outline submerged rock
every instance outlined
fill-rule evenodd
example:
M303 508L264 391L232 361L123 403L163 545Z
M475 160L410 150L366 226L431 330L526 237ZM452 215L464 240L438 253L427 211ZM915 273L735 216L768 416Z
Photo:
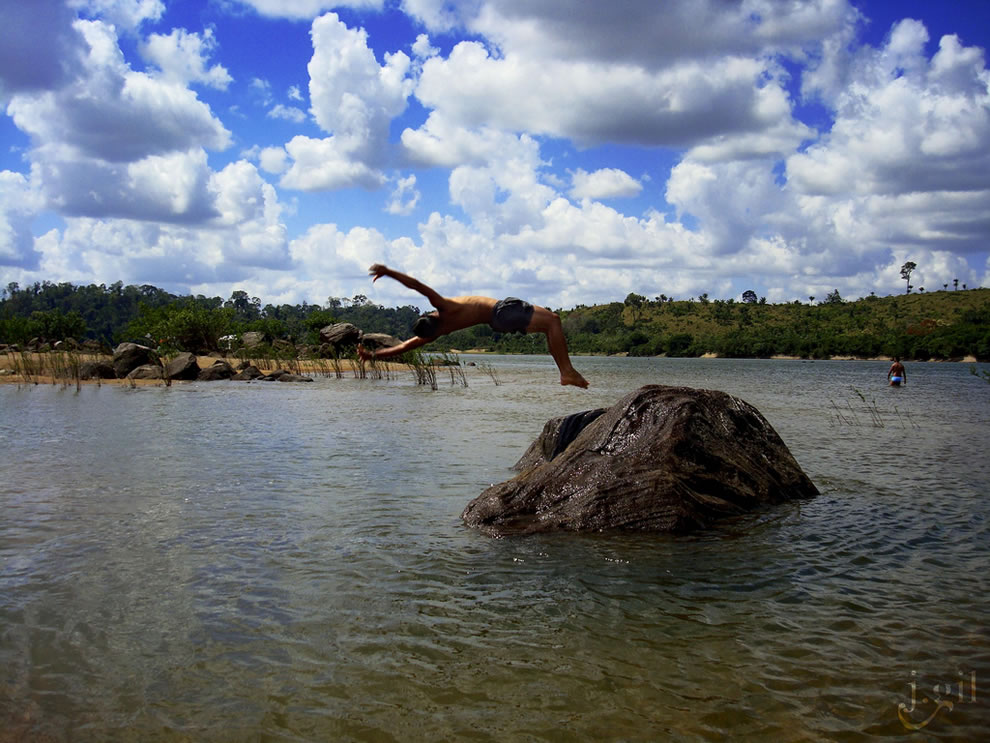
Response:
M551 420L517 465L521 474L506 482L488 488L465 508L461 519L493 536L562 530L581 531L628 530L680 533L712 524L716 519L819 493L770 424L752 405L722 392L651 384L631 393L611 407Z

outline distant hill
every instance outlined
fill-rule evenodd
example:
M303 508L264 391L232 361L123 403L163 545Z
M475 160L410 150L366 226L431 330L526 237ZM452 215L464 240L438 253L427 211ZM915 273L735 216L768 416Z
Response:
M807 358L899 356L906 359L959 359L970 356L990 361L990 288L868 298L846 302L833 293L827 301L814 304L799 303L777 304L715 300L670 301L631 294L624 301L560 311L572 353L690 356L710 354L726 357L767 357L782 355ZM486 347L491 344L491 329L481 328L454 335L446 346L459 348ZM542 348L542 339L516 336L495 343L500 350L531 351Z

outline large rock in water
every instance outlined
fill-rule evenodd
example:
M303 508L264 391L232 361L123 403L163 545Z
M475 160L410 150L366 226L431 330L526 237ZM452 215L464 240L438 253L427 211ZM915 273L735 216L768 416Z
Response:
M706 526L721 517L739 514L764 506L819 493L770 424L750 404L722 392L650 384L631 393L611 407L551 420L517 465L521 474L506 482L490 487L471 502L461 515L464 522L493 536L561 530L584 531L626 530L665 532L683 532Z

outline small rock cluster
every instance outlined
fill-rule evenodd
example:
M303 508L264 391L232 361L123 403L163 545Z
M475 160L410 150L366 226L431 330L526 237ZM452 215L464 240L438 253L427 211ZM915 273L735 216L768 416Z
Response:
M201 369L194 353L182 352L163 365L157 355L151 348L136 343L121 343L114 351L111 362L89 361L80 364L80 379L126 379L135 380L146 379L194 381L212 381L221 380L252 381L313 382L312 378L292 373L282 369L266 374L247 362L242 362L236 369L224 359L218 359L210 366Z

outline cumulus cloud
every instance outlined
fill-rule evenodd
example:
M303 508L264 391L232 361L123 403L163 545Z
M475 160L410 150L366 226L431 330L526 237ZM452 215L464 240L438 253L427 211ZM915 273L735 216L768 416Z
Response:
M849 219L865 234L889 246L911 243L935 248L940 245L961 253L985 249L986 227L990 221L990 79L981 49L964 47L956 36L944 36L930 61L923 51L928 32L916 21L903 21L895 26L886 45L863 57L850 72L852 81L836 98L836 117L832 129L808 149L787 159L788 186L805 197L805 202Z
M385 54L385 65L379 65L367 42L367 33L362 29L350 29L332 12L314 20L311 31L314 53L309 63L311 111L316 122L329 136L319 139L298 135L285 145L285 151L292 162L279 183L284 187L310 191L342 188L352 186L375 188L386 182L381 170L389 147L388 136L391 120L405 109L412 83L407 76L410 60L404 53Z
M100 21L77 21L72 26L87 48L74 80L54 89L19 93L12 98L7 110L17 126L31 137L30 159L34 163L48 203L67 214L195 221L214 216L206 188L209 172L203 147L222 149L229 144L230 134L193 92L180 83L133 71L124 60L113 29Z
M113 25L119 30L128 33L134 33L144 22L158 20L164 14L165 6L162 0L67 0L68 7L78 11L84 16L92 18L100 18Z
M771 128L790 135L784 140L794 147L807 135L807 127L789 120L790 111L787 97L775 81L764 81L765 66L759 60L731 57L703 62L689 61L653 72L627 65L574 62L523 57L518 55L493 56L478 42L460 42L446 59L435 57L425 61L416 93L419 100L461 126L475 127L483 124L511 131L524 131L572 139L587 146L610 141L651 146L690 146L720 135L759 132Z
M191 33L183 29L175 29L168 35L152 34L142 47L143 57L160 68L162 80L183 85L191 83L200 83L219 89L226 89L232 79L227 70L220 64L207 67L207 59L216 47L216 41L211 29L207 29L203 34Z
M229 144L230 134L193 92L183 87L131 70L120 51L113 29L97 21L77 21L73 26L86 41L88 52L78 78L70 84L56 90L14 96L7 109L17 126L31 136L42 156L57 147L68 147L83 155L116 162L129 161L199 145L223 150Z
M127 283L148 283L178 291L189 291L196 285L227 285L244 280L259 270L286 271L291 261L286 230L281 218L282 209L272 186L264 181L250 163L237 161L209 177L204 184L217 208L207 229L180 223L131 219L67 218L64 233L52 232L34 244L41 255L39 269L43 274L83 282L94 276L113 276ZM159 183L157 188L167 188L167 184Z
M571 198L582 199L601 199L631 197L638 195L642 189L642 184L622 170L614 168L603 168L590 173L579 168L572 175L572 187L570 192Z
M469 29L494 41L504 52L539 59L585 60L657 70L682 61L732 56L758 57L768 52L792 50L838 32L857 20L858 12L845 0L823 0L819 2L793 2L789 0L752 0L748 2L725 2L721 0L669 0L661 5L637 0L623 0L611 3L576 3L560 0L535 3L524 0L491 0L466 7L465 12L477 11L460 19Z

